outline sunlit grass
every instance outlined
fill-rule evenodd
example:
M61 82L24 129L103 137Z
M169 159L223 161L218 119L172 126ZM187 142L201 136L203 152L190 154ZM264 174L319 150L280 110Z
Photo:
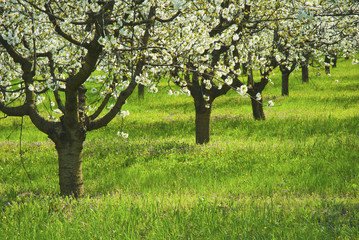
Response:
M31 125L29 119L24 118L20 156L21 118L9 118L1 120L0 139L0 239L135 239L139 238L160 239L353 239L359 238L359 199L359 122L358 109L359 97L358 66L341 60L330 76L316 76L312 69L309 84L302 84L299 71L290 76L290 97L280 97L280 73L270 76L275 85L269 85L263 93L264 101L275 100L275 106L269 109L265 106L266 121L256 121L252 119L249 99L240 97L234 91L215 100L212 113L211 130L211 142L203 146L195 146L194 107L191 97L168 96L165 88L157 94L147 93L144 101L139 105L136 94L132 96L122 110L130 110L130 115L124 119L117 118L106 127L89 133L85 142L83 167L86 195L84 199L59 198L56 151L50 140ZM129 139L124 139L115 135L119 129L130 134Z

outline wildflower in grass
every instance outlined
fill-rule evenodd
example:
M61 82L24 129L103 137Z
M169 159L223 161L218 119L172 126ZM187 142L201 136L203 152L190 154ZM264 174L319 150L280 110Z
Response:
M173 95L173 91L171 90L169 90L168 95Z
M119 118L120 117L124 117L129 116L129 110L125 110L127 111L122 111L118 113Z
M173 94L176 96L179 95L179 91L175 91Z
M269 100L268 103L268 108L273 107L274 106L274 102L271 100Z
M335 80L335 83L339 83L339 80Z
M97 91L97 89L96 88L92 88L91 91L92 93L96 93Z
M121 136L122 138L127 139L129 135L127 134L129 133L123 133L125 132L118 131L117 134L117 136Z

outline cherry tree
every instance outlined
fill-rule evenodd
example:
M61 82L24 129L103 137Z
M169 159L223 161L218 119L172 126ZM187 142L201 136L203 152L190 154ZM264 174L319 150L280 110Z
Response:
M174 84L180 87L183 94L192 96L195 107L196 143L202 144L210 141L210 116L214 100L218 97L225 94L232 88L244 97L251 96L256 101L260 101L261 88L253 83L247 86L241 74L241 65L248 63L251 52L255 52L256 45L267 46L272 46L272 39L265 34L261 37L260 31L268 28L264 23L268 23L281 16L286 6L280 2L267 1L263 2L217 0L208 2L198 1L176 1L182 13L174 22L167 26L168 32L178 34L171 34L166 37L165 50L167 55L171 56L172 62L162 64L167 66ZM268 81L268 74L273 68L271 60L256 59L252 61L256 65L262 65L264 72L262 81L265 85ZM264 62L268 62L269 66L265 66Z
M84 194L82 170L82 151L87 132L104 127L120 113L121 109L143 75L144 68L147 58L150 38L155 21L168 21L172 19L163 19L156 17L156 11L161 8L156 1L54 1L36 1L21 0L17 1L0 1L0 111L9 116L28 116L35 127L47 135L54 142L58 154L59 168L59 180L61 193L78 197ZM95 101L88 102L88 96L95 97ZM125 137L127 133L118 133ZM174 18L177 11L173 11Z

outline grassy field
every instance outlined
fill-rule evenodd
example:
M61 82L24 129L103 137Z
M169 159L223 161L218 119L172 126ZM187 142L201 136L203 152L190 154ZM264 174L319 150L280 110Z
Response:
M86 196L79 200L58 197L57 157L54 146L47 136L38 131L24 118L21 146L23 153L20 157L20 139L21 118L0 119L0 239L230 239L359 239L359 66L348 61L340 60L330 76L322 75L317 77L312 69L310 83L302 85L299 70L290 77L290 97L280 97L280 73L271 76L274 85L269 85L263 94L265 101L274 100L275 106L265 110L267 121L253 121L251 114L250 100L232 92L216 100L212 111L211 142L204 146L196 146L194 132L194 106L191 98L183 96L168 96L166 89L156 94L147 93L145 102L138 104L136 95L132 96L123 110L130 110L130 116L112 122L108 127L88 133L85 144L83 168ZM123 139L115 134L120 130L129 133L128 139Z

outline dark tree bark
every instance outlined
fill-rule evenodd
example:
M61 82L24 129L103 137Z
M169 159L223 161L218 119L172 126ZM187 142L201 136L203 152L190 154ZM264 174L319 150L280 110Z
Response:
M262 99L260 100L256 100L254 95L254 97L251 97L252 110L254 119L257 120L265 120L265 116L263 108L263 103Z
M82 171L82 157L83 141L80 139L72 139L64 138L61 142L57 142L55 146L58 154L59 170L59 181L61 194L66 195L73 195L74 197L78 197L83 196L84 192L83 178Z
M302 78L302 83L308 83L309 81L309 72L308 63L307 61L303 61L301 64Z
M251 99L252 113L255 120L265 120L265 113L264 115L262 100L257 100L256 98L256 94L259 93L261 94L261 91L256 92L256 86L254 82L253 71L250 67L247 72L248 76L247 86L251 86L255 89L254 90L249 92Z
M282 96L288 96L289 94L289 78L290 72L288 71L282 71Z
M282 65L280 66L280 70L282 74L282 96L288 96L289 94L289 77L291 73L295 70L296 66L297 63L295 62L294 61L290 67L286 65Z
M332 67L335 68L337 67L337 54L334 54L333 57L332 61L333 63Z
M138 84L138 100L142 101L144 99L145 93L145 86L141 84Z
M324 62L325 64L325 72L328 76L330 73L330 66L331 60L328 54L327 56L326 54Z
M195 104L196 115L195 118L196 138L196 143L199 144L204 144L209 142L210 138L210 123L211 107L207 109L204 105L200 104L199 105Z

